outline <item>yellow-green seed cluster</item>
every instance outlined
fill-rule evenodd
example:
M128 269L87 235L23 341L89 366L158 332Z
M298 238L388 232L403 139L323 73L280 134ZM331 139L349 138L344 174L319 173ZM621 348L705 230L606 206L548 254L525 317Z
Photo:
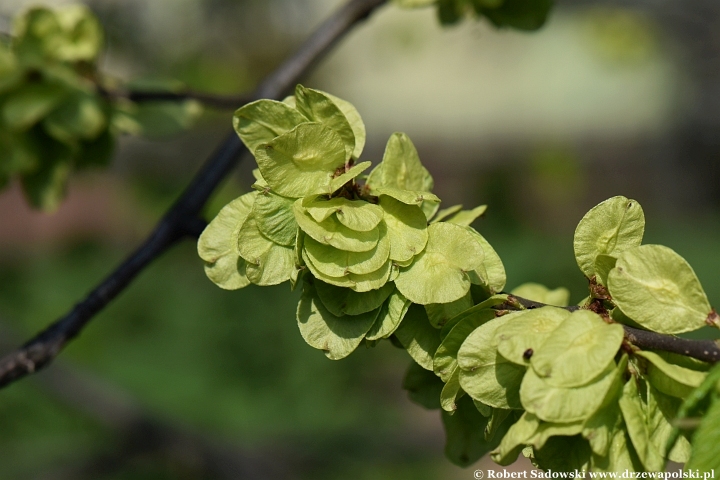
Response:
M234 122L237 133L257 159L255 190L234 200L219 213L200 238L198 249L210 280L227 289L241 288L249 284L271 285L289 281L294 285L303 277L305 293L298 310L301 332L310 345L325 351L332 359L346 356L365 338L373 341L389 337L398 327L410 304L430 305L449 304L470 298L471 284L481 285L490 295L504 287L504 272L500 260L484 238L469 226L486 208L463 211L456 207L438 213L439 199L432 193L433 179L419 161L416 149L405 134L395 134L389 139L382 162L369 174L364 185L357 180L370 166L370 162L358 162L365 143L365 128L355 108L347 102L323 92L298 86L294 95L281 102L261 99L237 110ZM349 323L348 333L328 326L331 322Z

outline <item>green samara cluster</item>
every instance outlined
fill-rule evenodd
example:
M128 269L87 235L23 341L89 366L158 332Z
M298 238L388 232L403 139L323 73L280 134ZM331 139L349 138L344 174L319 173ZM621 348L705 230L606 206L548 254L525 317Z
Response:
M490 450L494 461L505 466L515 461L521 452L541 469L557 471L663 471L667 460L703 467L691 457L690 431L678 436L672 425L681 405L704 380L711 365L688 357L662 351L640 350L625 339L623 324L667 334L686 332L716 323L717 317L693 271L684 259L667 247L641 244L644 228L644 214L638 203L623 197L614 197L591 209L577 227L574 244L577 262L590 284L590 295L577 306L567 308L568 296L566 289L550 291L539 285L527 284L507 294L495 295L450 319L441 329L441 341L433 357L434 376L412 368L405 382L413 397L426 406L441 408L448 432L447 455L458 464L468 465ZM554 306L524 309L517 296Z
M440 22L446 25L455 24L467 15L473 15L479 18L485 18L498 28L507 27L522 30L536 30L544 24L553 4L553 0L394 0L394 3L403 8L415 8L433 6L437 7L437 15Z
M0 42L0 186L14 176L19 176L28 198L33 205L48 210L54 209L62 198L67 177L72 170L106 162L112 150L113 137L110 131L110 104L97 94L93 78L96 72L96 63L103 44L103 31L96 18L85 6L73 5L55 10L39 7L29 10L15 21L11 43L7 44Z
M463 211L460 206L438 211L440 200L432 193L433 179L420 162L416 149L405 134L394 134L389 140L381 163L364 178L372 162L357 162L365 144L365 129L359 114L350 103L320 91L298 86L294 95L282 101L262 100L245 105L234 114L234 129L257 160L255 191L241 196L224 207L199 238L198 251L206 263L206 275L222 288L235 289L250 285L273 285L290 281L293 288L301 281L304 290L297 313L301 334L310 345L324 351L329 358L338 359L349 355L363 340L374 342L394 335L412 304L417 304L427 328L436 331L425 311L434 319L446 318L473 305L471 287L484 298L503 289L505 276L501 261L485 239L468 225L485 211L485 206ZM404 336L410 352L416 342L412 334Z
M281 101L261 100L242 107L235 113L235 129L257 160L255 189L226 205L199 238L198 250L209 278L224 289L237 289L249 285L302 284L303 293L297 309L297 321L304 340L333 359L344 358L362 343L371 346L384 338L405 349L414 361L403 382L412 399L425 407L440 409L447 434L446 455L458 465L469 465L489 451L498 464L509 465L522 453L541 469L557 471L662 471L667 460L705 466L692 455L689 431L679 434L672 424L682 404L707 377L710 364L672 353L639 349L626 337L624 325L664 334L678 334L717 324L718 319L690 265L672 249L657 245L642 245L645 217L637 201L615 196L590 210L578 225L574 241L575 259L589 283L589 297L569 308L569 291L528 283L504 294L505 272L501 261L487 241L469 226L486 208L462 211L460 205L438 211L439 199L431 193L433 181L407 136L395 133L389 140L381 163L366 175L371 163L358 161L366 139L363 123L352 105L329 94L298 86L293 96ZM523 299L541 303L531 309Z

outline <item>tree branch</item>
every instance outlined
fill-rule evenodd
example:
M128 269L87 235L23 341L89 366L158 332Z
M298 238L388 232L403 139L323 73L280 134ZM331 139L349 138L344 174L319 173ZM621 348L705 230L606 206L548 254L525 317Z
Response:
M174 101L195 100L206 106L221 109L228 109L233 110L257 98L251 94L235 95L222 95L212 94L190 90L184 90L175 92L171 91L153 90L112 90L99 87L99 91L102 96L112 99L126 99L135 102Z
M679 354L707 362L714 363L720 361L720 347L714 340L692 340L645 330L629 326L623 325L626 339L633 345L643 350L656 350ZM528 309L538 308L549 305L513 295L512 296L519 304ZM577 306L557 307L570 311L575 311L581 308ZM512 310L512 305L506 303L501 306Z
M163 217L148 238L114 271L107 277L67 314L59 319L15 351L0 360L0 387L7 385L48 365L60 352L68 342L77 336L90 320L128 286L131 281L150 263L180 239L197 236L201 211L210 196L220 183L236 165L240 154L246 150L235 133L231 132L206 162L179 198ZM252 98L280 98L346 34L360 21L367 17L388 0L351 0L320 25L309 39L282 65L259 85Z

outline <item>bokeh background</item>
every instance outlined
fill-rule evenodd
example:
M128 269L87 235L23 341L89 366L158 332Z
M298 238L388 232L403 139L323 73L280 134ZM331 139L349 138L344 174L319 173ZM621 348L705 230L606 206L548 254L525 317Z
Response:
M467 21L453 28L441 29L431 10L405 11L385 6L357 29L303 83L351 100L363 115L369 134L364 159L380 161L386 140L393 131L407 132L436 181L436 191L446 204L489 205L488 214L474 225L495 247L507 265L509 289L530 280L571 290L573 302L584 298L586 286L572 255L572 231L584 212L603 199L620 194L640 201L647 215L646 242L670 245L693 265L713 304L720 306L720 4L715 0L560 0L545 28L532 34L493 30L484 22ZM0 391L0 479L209 479L240 478L344 479L470 479L474 468L458 469L443 458L444 435L438 414L411 403L400 385L410 357L387 343L335 363L302 342L294 318L297 295L285 285L225 293L206 279L192 242L183 243L155 262L73 342L50 369ZM73 180L68 199L54 215L30 211L16 186L0 194L0 346L5 352L65 312L137 245L230 127L231 111L206 110L192 128L178 135L152 139L122 138L110 171L84 173ZM108 32L103 68L116 79L179 79L194 90L228 94L248 91L287 56L341 1L331 0L89 0ZM210 219L225 202L250 189L252 164L246 161L214 197L207 213ZM32 4L24 0L3 0L0 4L0 31L8 31L12 16ZM484 458L475 468L489 466Z

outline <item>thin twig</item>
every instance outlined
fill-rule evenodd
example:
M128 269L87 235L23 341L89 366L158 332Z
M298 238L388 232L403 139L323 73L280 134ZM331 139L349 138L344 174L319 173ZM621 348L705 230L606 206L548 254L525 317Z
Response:
M60 352L68 342L78 335L91 319L125 289L132 280L150 263L180 239L197 235L201 212L208 199L220 183L237 164L239 156L246 150L235 133L231 131L196 175L180 197L159 222L152 233L120 266L107 277L67 314L52 324L21 347L0 360L0 387L7 385L48 365ZM351 0L326 20L304 44L257 88L253 98L280 98L346 34L360 21L364 19L388 0Z
M206 106L221 109L236 109L257 98L252 94L234 95L224 95L212 94L190 90L186 90L175 92L169 91L149 90L145 91L141 90L117 90L101 89L100 93L108 98L117 99L126 99L135 102L180 101L189 100L195 100Z
M626 339L633 345L643 350L656 350L679 354L707 362L714 363L720 361L720 347L714 340L691 340L623 325ZM543 307L549 305L512 295L514 299L524 307L530 309ZM572 311L580 309L577 305L566 307L556 307ZM511 305L503 303L503 308L513 309Z

